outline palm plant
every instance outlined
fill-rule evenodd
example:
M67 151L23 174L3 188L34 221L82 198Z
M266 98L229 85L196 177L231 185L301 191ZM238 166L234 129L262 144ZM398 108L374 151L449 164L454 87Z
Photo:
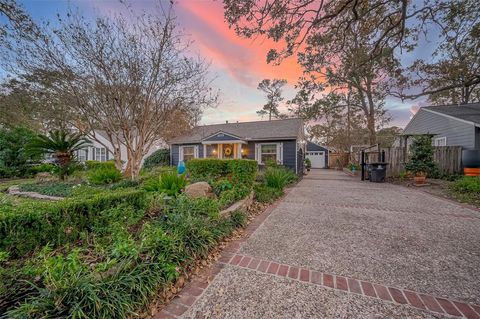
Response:
M66 130L53 130L47 135L43 135L41 134L32 139L31 142L26 145L26 151L30 154L40 154L38 155L52 154L56 160L56 163L59 169L60 178L63 180L67 174L68 170L74 159L74 152L89 146L92 143L81 133L72 133Z

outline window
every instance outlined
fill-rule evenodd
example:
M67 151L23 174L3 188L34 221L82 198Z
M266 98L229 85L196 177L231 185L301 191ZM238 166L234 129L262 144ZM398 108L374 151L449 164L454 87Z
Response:
M434 146L447 146L447 137L438 137L440 138L435 138L434 141Z
M282 143L259 143L261 144L256 144L256 158L258 163L261 164L266 164L267 162L272 160L277 162L282 163L283 158L282 153Z
M198 156L198 150L197 146L183 146L181 147L180 148L180 160L187 162L186 161L199 157Z
M95 147L94 150L94 160L102 162L105 162L107 159L106 153L106 149L105 148L101 148Z
M83 150L78 150L76 156L77 154L77 160L81 162L83 162L87 160L88 158L88 149L81 149Z

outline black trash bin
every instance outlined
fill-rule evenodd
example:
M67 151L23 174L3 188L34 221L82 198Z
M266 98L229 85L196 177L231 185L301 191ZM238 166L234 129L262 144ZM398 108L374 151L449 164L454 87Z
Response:
M369 178L370 182L376 182L378 183L385 182L386 178L386 168L388 164L386 163L380 162L382 163L370 163L370 165Z

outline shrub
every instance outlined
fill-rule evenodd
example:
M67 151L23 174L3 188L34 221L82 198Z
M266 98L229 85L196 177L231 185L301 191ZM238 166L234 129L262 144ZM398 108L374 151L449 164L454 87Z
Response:
M311 167L311 162L310 158L305 158L304 162L305 166L305 168L310 169Z
M77 184L73 183L58 182L58 183L31 184L22 184L18 186L21 191L32 192L36 192L40 194L51 196L66 197L70 196L73 188Z
M115 162L113 161L99 162L101 161L87 160L89 161L85 161L85 163L87 170L94 170L102 168L103 169L116 169Z
M457 192L462 193L473 193L480 194L480 177L478 176L465 176L459 179L458 179L451 185L451 189Z
M406 170L411 172L415 174L427 174L427 176L434 176L437 172L437 168L433 158L433 148L431 138L430 136L423 135L415 138L410 148L410 152L409 161L405 165Z
M110 187L110 190L114 190L127 188L131 188L138 187L140 184L140 182L135 180L127 179L126 179L114 184L113 183Z
M225 178L221 178L221 179L211 183L212 188L214 193L218 196L223 192L232 189L234 185L233 185L232 181L229 180Z
M27 128L2 129L0 131L0 178L11 177L18 176L16 177L24 176L28 171L28 164L31 160L36 161L41 160L41 156L35 155L33 156L26 153L25 147L31 139L35 137L35 133Z
M281 167L276 168L267 168L264 175L266 185L273 188L282 189L287 185L294 182L296 180L296 176L294 172L287 168Z
M28 173L31 174L35 175L35 174L44 172L48 172L50 173L54 171L56 166L54 164L48 163L44 163L37 165L33 166L28 169Z
M163 172L158 178L154 178L146 181L144 185L144 189L151 192L160 192L170 196L177 196L186 185L187 183L186 179L184 174L179 175L175 172Z
M241 183L251 187L254 182L257 170L257 162L253 160L239 159L228 159L224 160L216 159L192 159L185 164L192 180L197 181L201 180L206 181L216 180L225 177L229 178L234 184Z
M170 150L168 149L160 149L154 152L145 159L143 164L143 168L149 169L158 166L169 166L170 164Z
M115 168L108 167L105 167L101 168L97 168L90 171L87 175L88 180L91 184L98 185L102 185L115 183L121 180L123 176L121 172Z
M207 216L214 219L218 218L220 209L218 201L210 198L197 198L193 199L185 195L180 195L175 201L172 206L173 208L173 212L177 214L190 214L198 216Z
M254 186L254 190L255 198L258 202L263 203L270 203L272 202L283 195L283 190L281 189L270 187L264 184L257 184L255 185Z
M17 255L22 254L49 243L54 247L76 239L82 231L91 227L98 216L99 211L119 205L126 202L137 208L145 208L145 192L137 190L114 191L106 192L83 198L72 198L57 202L22 201L16 205L4 206L0 214L0 250L9 251Z

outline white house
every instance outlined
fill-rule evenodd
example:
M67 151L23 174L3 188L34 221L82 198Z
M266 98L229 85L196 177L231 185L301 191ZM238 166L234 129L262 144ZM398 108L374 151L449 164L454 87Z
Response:
M112 152L113 148L112 144L109 141L105 132L101 130L96 130L91 134L86 135L90 140L92 142L91 146L76 152L77 161L84 162L89 160L93 160L103 162L110 160L113 160L114 157ZM144 157L144 159L157 150L162 148L166 148L169 146L165 143L159 140L159 142L154 144L154 145ZM127 151L125 145L121 145L120 150L121 155L121 159L125 166L128 158L127 155Z

